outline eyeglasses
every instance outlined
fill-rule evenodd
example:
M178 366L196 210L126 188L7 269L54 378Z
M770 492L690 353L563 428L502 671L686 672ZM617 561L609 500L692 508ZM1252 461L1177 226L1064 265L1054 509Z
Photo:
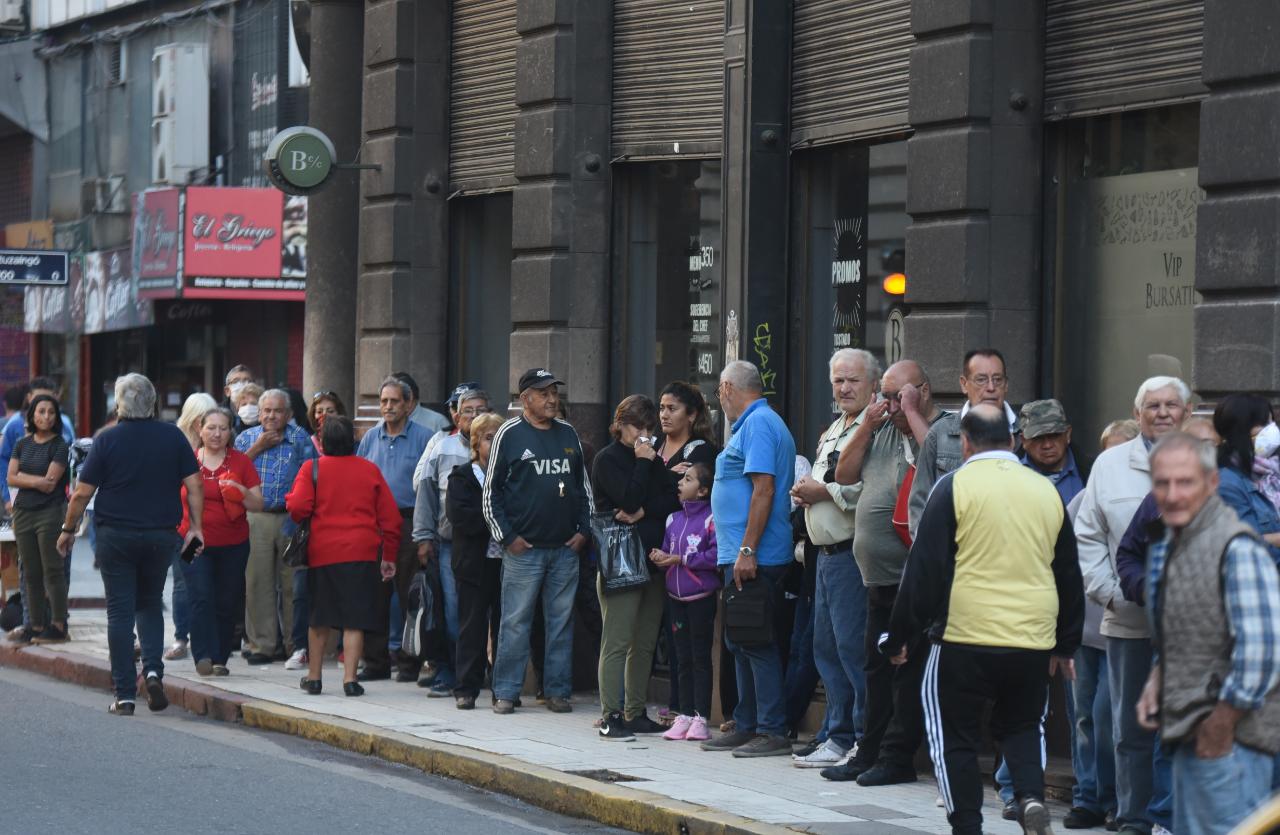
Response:
M336 392L325 390L327 391L318 391L313 394L313 402L323 398L333 398L337 396Z
M1007 383L1007 378L1003 375L980 375L970 378L970 382L982 389L986 389L989 385L998 388L1002 387Z
M459 410L459 414L462 416L466 416L473 417L489 413L490 410L486 407L473 407Z

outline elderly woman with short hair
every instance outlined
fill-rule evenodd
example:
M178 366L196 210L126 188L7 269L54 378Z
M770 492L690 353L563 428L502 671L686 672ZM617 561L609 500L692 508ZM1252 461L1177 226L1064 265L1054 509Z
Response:
M196 459L186 436L175 426L155 419L156 393L151 381L139 373L118 378L114 387L118 424L100 433L79 475L57 545L62 554L70 553L81 514L96 491L97 552L107 601L108 640L115 697L109 711L117 715L133 715L137 690L137 674L133 652L135 623L141 647L146 699L153 712L169 705L163 686L163 587L174 553L185 545L176 531L182 520L181 488L186 487L190 524L185 542L203 538L203 484Z
M178 554L175 554L172 567L173 579L172 607L175 632L175 641L164 653L164 660L176 660L186 658L188 654L188 643L190 635L191 609L185 575ZM201 445L201 424L206 414L219 406L208 393L197 392L187 396L176 424L182 430L193 450L198 450Z

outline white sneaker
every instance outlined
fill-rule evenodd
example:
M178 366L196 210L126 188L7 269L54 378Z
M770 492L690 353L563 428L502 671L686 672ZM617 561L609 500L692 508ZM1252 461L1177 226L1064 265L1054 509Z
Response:
M847 751L829 739L806 757L793 756L793 765L798 768L824 768L833 766L846 759Z
M308 664L308 654L306 649L298 649L290 656L285 665L285 670L299 670L307 668Z
M1152 835L1172 835L1172 832L1168 829L1159 824L1153 824L1152 829Z

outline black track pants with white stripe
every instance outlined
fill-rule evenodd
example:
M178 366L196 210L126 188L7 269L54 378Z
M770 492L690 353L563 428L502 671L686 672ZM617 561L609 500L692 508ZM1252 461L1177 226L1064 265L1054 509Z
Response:
M992 703L990 731L1008 762L1016 798L1029 794L1043 799L1044 784L1040 737L1040 724L1046 702L1050 656L1048 651L1018 650L995 650L943 643L930 646L921 690L931 756L953 834L981 833L983 785L978 756L982 742L981 726L986 706Z

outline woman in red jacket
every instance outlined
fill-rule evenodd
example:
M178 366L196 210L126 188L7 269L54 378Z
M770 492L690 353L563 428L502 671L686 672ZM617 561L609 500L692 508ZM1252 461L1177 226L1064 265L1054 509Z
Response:
M328 416L321 431L322 459L304 462L286 499L286 507L295 522L312 519L307 561L307 584L310 603L308 673L300 681L301 688L312 695L321 693L321 672L325 648L331 628L343 630L345 696L359 696L365 692L356 679L356 665L362 654L364 632L386 627L376 620L379 583L393 579L401 526L401 516L385 479L375 464L357 456L352 420L342 416ZM312 467L320 466L314 484Z

